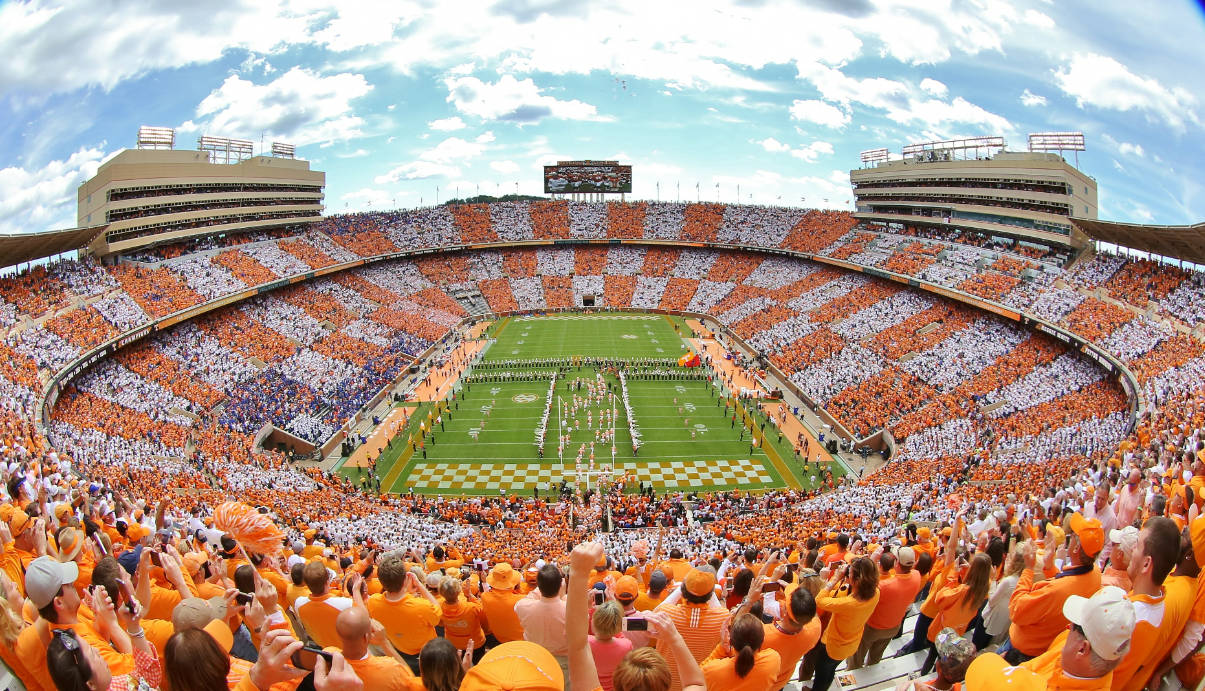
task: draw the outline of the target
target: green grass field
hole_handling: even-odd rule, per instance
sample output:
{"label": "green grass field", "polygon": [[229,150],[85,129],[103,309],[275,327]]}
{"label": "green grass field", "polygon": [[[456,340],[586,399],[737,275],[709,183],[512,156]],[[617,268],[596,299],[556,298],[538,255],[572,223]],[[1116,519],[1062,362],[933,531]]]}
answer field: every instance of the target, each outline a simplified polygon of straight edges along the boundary
{"label": "green grass field", "polygon": [[[497,341],[484,356],[486,360],[496,360],[576,356],[632,359],[678,357],[687,351],[687,346],[671,325],[684,326],[680,319],[648,314],[615,314],[607,315],[562,314],[542,317],[517,317],[498,324]],[[683,333],[689,336],[689,331],[683,328]]]}
{"label": "green grass field", "polygon": [[[436,494],[491,494],[545,490],[550,482],[573,481],[579,450],[585,443],[584,464],[589,465],[589,445],[599,428],[600,413],[612,410],[610,392],[615,392],[615,471],[629,473],[636,481],[652,482],[658,492],[674,490],[699,491],[739,488],[753,490],[790,486],[811,486],[794,462],[790,444],[772,432],[763,443],[751,448],[752,432],[745,428],[741,414],[736,422],[723,394],[705,381],[628,378],[629,401],[644,442],[634,457],[618,378],[602,372],[601,400],[580,408],[575,420],[562,414],[570,429],[562,463],[558,456],[558,415],[562,401],[572,405],[574,380],[595,381],[600,372],[586,366],[569,368],[558,378],[542,459],[535,443],[536,429],[544,411],[551,369],[541,370],[543,379],[526,382],[492,382],[470,379],[444,411],[442,429],[437,423],[418,449],[418,426],[436,407],[426,403],[412,411],[410,426],[382,456],[378,465],[384,491]],[[594,316],[562,315],[501,320],[485,334],[494,339],[472,376],[477,378],[526,369],[500,367],[504,360],[562,357],[598,357],[629,360],[679,357],[688,347],[674,326],[689,334],[683,323],[657,315],[613,315]],[[612,464],[612,443],[596,440],[593,448],[595,469]],[[346,468],[343,472],[355,478],[360,471]]]}

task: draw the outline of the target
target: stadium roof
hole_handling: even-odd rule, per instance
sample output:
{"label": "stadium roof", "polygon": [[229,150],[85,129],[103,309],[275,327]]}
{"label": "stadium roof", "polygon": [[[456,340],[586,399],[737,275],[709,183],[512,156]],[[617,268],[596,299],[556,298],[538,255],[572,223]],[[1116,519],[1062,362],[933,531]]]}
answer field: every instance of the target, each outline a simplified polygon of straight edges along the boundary
{"label": "stadium roof", "polygon": [[104,230],[104,225],[34,233],[0,234],[0,267],[6,267],[83,248],[92,242]]}
{"label": "stadium roof", "polygon": [[1145,225],[1103,221],[1093,219],[1071,218],[1073,224],[1089,237],[1095,240],[1114,244],[1140,251],[1205,265],[1205,222],[1189,226],[1171,226]]}

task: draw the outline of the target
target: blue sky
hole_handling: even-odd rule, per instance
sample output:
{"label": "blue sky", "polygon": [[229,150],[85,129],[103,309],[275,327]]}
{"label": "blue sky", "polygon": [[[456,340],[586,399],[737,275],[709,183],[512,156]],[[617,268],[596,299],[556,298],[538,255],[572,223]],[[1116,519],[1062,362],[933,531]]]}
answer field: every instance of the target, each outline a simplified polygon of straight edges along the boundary
{"label": "blue sky", "polygon": [[328,212],[413,206],[457,193],[541,192],[541,166],[559,159],[618,158],[634,165],[634,197],[695,199],[740,201],[849,208],[848,172],[864,149],[960,136],[1001,135],[1018,150],[1030,131],[1084,130],[1088,142],[1079,167],[1099,181],[1101,218],[1173,224],[1205,221],[1205,12],[1191,0],[1163,0],[1136,11],[1133,2],[1007,2],[995,0],[842,0],[698,2],[515,0],[446,3],[364,0],[334,5],[304,2],[157,3],[128,1],[0,4],[0,110],[0,232],[37,231],[74,225],[75,189],[107,158],[133,144],[139,124],[176,127],[178,147],[193,148],[199,134],[295,143],[298,155],[327,173]]}

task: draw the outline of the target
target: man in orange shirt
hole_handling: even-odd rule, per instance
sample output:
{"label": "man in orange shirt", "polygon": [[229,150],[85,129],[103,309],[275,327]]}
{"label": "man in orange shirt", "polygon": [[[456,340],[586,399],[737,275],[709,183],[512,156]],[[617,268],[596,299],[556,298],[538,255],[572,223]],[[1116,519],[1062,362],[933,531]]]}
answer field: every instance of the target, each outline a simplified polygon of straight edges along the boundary
{"label": "man in orange shirt", "polygon": [[1135,546],[1129,569],[1133,587],[1128,597],[1134,606],[1136,621],[1129,651],[1113,673],[1112,688],[1116,691],[1136,691],[1144,686],[1146,680],[1162,662],[1162,653],[1156,650],[1161,628],[1166,627],[1176,635],[1182,629],[1191,609],[1192,599],[1178,600],[1174,611],[1170,611],[1165,600],[1164,582],[1178,560],[1180,552],[1180,532],[1173,520],[1163,517],[1154,517],[1147,521]]}
{"label": "man in orange shirt", "polygon": [[440,622],[440,608],[438,602],[422,582],[412,573],[406,571],[403,559],[394,553],[382,558],[377,572],[385,592],[369,596],[366,606],[373,619],[382,623],[389,641],[400,653],[414,674],[418,674],[418,656],[424,644],[436,637],[435,626]]}
{"label": "man in orange shirt", "polygon": [[850,537],[843,533],[837,536],[835,544],[837,548],[827,556],[823,556],[823,562],[825,566],[831,566],[832,564],[844,561],[847,553]]}
{"label": "man in orange shirt", "polygon": [[1036,552],[1028,548],[1025,553],[1025,566],[1009,604],[1010,620],[1009,641],[999,652],[1011,664],[1019,664],[1045,652],[1059,633],[1067,627],[1067,622],[1062,613],[1063,604],[1071,594],[1088,598],[1101,587],[1101,573],[1095,568],[1094,559],[1104,546],[1104,535],[1099,520],[1087,519],[1077,513],[1072,516],[1070,524],[1072,535],[1067,551],[1069,564],[1053,578],[1035,583]]}
{"label": "man in orange shirt", "polygon": [[295,603],[295,610],[299,621],[312,640],[322,647],[333,647],[340,641],[334,626],[339,613],[351,607],[353,603],[350,598],[335,595],[329,591],[330,574],[322,561],[316,559],[307,563],[303,572],[303,578],[310,591],[309,595],[298,597]]}
{"label": "man in orange shirt", "polygon": [[993,691],[997,689],[1075,689],[1085,691],[1103,691],[1110,688],[1113,677],[1112,671],[1126,654],[1135,623],[1134,609],[1126,599],[1124,591],[1113,586],[1105,586],[1090,598],[1073,595],[1066,599],[1061,614],[1074,625],[1059,635],[1049,651],[1019,666],[1010,667],[1003,657],[994,653],[983,653],[972,662],[966,673],[966,688],[976,691]]}
{"label": "man in orange shirt", "polygon": [[[684,575],[681,587],[669,595],[654,611],[667,613],[697,663],[705,659],[719,642],[722,627],[728,618],[728,613],[715,597],[715,574],[710,566],[692,569]],[[659,639],[656,648],[669,663],[671,674],[671,691],[678,691],[682,688],[677,665],[674,660],[674,651],[669,641]]]}
{"label": "man in orange shirt", "polygon": [[[356,606],[340,612],[336,618],[336,630],[339,637],[343,656],[367,689],[383,689],[391,691],[408,691],[414,676],[407,663],[389,644],[384,629],[379,623],[375,625],[366,609]],[[390,654],[386,656],[371,655],[369,651],[370,642]]]}
{"label": "man in orange shirt", "polygon": [[899,631],[909,607],[919,593],[923,583],[920,573],[914,570],[916,556],[911,547],[901,547],[897,556],[885,551],[879,559],[880,577],[879,583],[880,599],[865,627],[857,650],[849,661],[848,668],[854,669],[879,663],[889,643]]}
{"label": "man in orange shirt", "polygon": [[666,561],[661,563],[659,567],[670,579],[676,582],[681,582],[686,575],[692,570],[691,564],[683,558],[683,552],[679,549],[674,548],[670,552],[670,558]]}
{"label": "man in orange shirt", "polygon": [[[515,640],[523,640],[523,629],[515,610],[515,604],[525,596],[519,592],[520,576],[508,562],[502,562],[493,567],[486,578],[487,589],[480,597],[490,635],[493,644],[509,642]],[[491,641],[487,637],[487,645],[491,645]]]}
{"label": "man in orange shirt", "polygon": [[764,626],[764,634],[763,649],[773,649],[779,654],[780,668],[778,676],[770,687],[771,691],[777,691],[783,688],[790,679],[801,659],[814,648],[822,633],[821,623],[817,613],[815,600],[810,591],[804,588],[797,588],[791,594],[786,607],[780,607],[781,617],[773,622]]}
{"label": "man in orange shirt", "polygon": [[[74,562],[61,563],[50,557],[43,556],[32,561],[25,575],[26,596],[38,610],[39,617],[35,623],[22,630],[16,642],[15,652],[32,678],[21,679],[30,691],[53,691],[56,687],[49,674],[46,662],[47,648],[53,629],[73,629],[79,638],[86,641],[100,655],[114,676],[127,674],[134,670],[134,658],[127,631],[117,621],[111,608],[107,611],[112,620],[104,621],[98,616],[94,622],[84,622],[79,616],[82,599],[73,585],[78,576],[78,569]],[[94,625],[98,625],[108,632],[107,637],[102,635]]]}

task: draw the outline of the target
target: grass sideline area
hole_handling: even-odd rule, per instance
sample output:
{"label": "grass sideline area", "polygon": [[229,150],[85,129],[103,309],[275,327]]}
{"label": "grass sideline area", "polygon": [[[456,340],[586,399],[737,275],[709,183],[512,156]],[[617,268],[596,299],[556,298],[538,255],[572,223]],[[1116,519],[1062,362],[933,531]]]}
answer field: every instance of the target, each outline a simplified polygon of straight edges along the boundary
{"label": "grass sideline area", "polygon": [[[815,465],[806,473],[795,460],[790,440],[780,438],[771,425],[756,447],[749,444],[755,433],[743,423],[764,423],[764,417],[724,396],[724,392],[694,375],[709,373],[707,369],[680,370],[689,378],[675,379],[676,373],[649,380],[634,372],[644,358],[675,359],[687,351],[688,327],[676,316],[625,314],[564,314],[506,319],[496,322],[484,336],[495,339],[453,401],[411,407],[409,424],[382,454],[377,467],[383,491],[452,495],[497,495],[501,489],[508,493],[547,492],[548,482],[573,481],[579,450],[584,443],[583,464],[589,465],[589,442],[594,441],[600,415],[615,408],[615,470],[633,477],[629,491],[636,491],[639,481],[652,482],[658,493],[669,491],[760,490],[792,486],[810,488]],[[634,457],[618,377],[571,359],[591,357],[628,360],[627,381],[629,401],[644,443]],[[575,363],[559,374],[547,427],[544,458],[540,458],[535,440],[537,426],[543,414],[553,368],[509,365],[505,361],[568,357]],[[583,397],[592,382],[601,394],[591,407],[581,403],[562,464],[557,458],[558,412],[576,396]],[[611,443],[594,442],[595,469],[611,464]],[[482,381],[507,375],[528,374],[533,381]],[[419,446],[420,424],[429,420],[433,430]],[[362,474],[357,468],[343,468],[340,473],[357,480]],[[442,414],[442,429],[433,419]]]}

